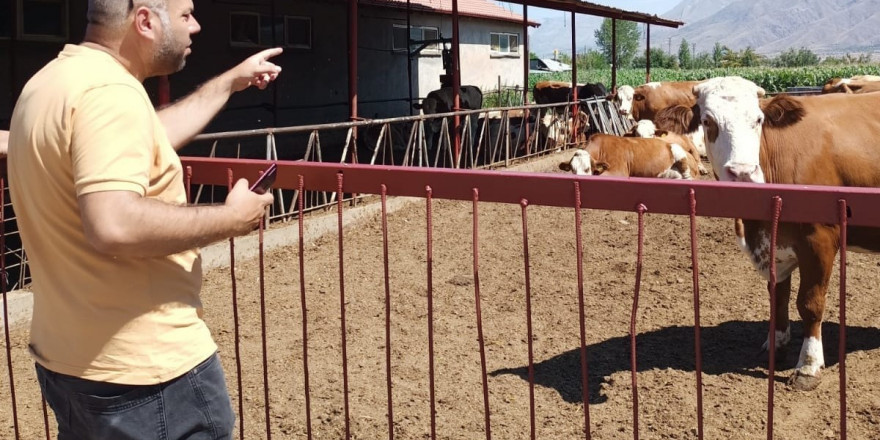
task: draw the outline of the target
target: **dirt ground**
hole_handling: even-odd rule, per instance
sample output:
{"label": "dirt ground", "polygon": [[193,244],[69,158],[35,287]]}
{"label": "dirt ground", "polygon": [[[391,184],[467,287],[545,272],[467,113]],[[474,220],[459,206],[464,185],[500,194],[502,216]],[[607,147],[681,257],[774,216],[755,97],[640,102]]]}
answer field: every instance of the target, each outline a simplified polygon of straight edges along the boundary
{"label": "dirt ground", "polygon": [[[428,277],[432,280],[436,433],[442,439],[487,439],[477,329],[472,243],[472,203],[435,200],[433,204],[432,271],[428,272],[426,210],[423,200],[388,215],[391,358],[394,439],[430,439],[431,422],[428,332]],[[332,234],[305,245],[304,280],[308,330],[308,361],[312,438],[345,439],[345,388],[347,384],[351,439],[388,439],[388,392],[386,386],[385,287],[381,217],[376,217],[343,232],[347,381],[343,377],[338,237]],[[698,222],[700,309],[702,336],[703,429],[705,439],[766,439],[768,398],[767,359],[759,353],[766,336],[769,305],[764,283],[735,244],[731,219],[700,218]],[[646,214],[646,236],[637,317],[638,434],[644,439],[695,439],[698,431],[694,341],[694,312],[688,218]],[[271,438],[307,438],[299,256],[296,244],[265,254],[265,300],[261,303],[258,260],[236,262],[235,281],[239,309],[245,438],[267,438],[264,390],[268,389]],[[584,407],[581,398],[577,270],[573,209],[529,207],[528,242],[534,365],[535,439],[584,439]],[[635,438],[629,336],[635,288],[638,221],[636,213],[583,211],[585,322],[589,368],[589,425],[593,440]],[[479,204],[479,292],[484,336],[492,439],[531,438],[524,249],[520,206]],[[875,256],[848,253],[847,336],[847,422],[849,439],[880,439],[880,261]],[[839,439],[838,280],[833,278],[823,332],[827,367],[818,390],[798,392],[785,386],[800,347],[800,323],[793,303],[790,307],[794,319],[792,348],[779,365],[775,378],[774,439]],[[236,412],[238,397],[231,271],[217,270],[206,274],[203,295],[207,320],[219,342]],[[21,439],[45,438],[32,369],[24,351],[26,332],[20,328],[12,333]],[[6,374],[1,374],[0,438],[13,438]],[[263,383],[261,326],[267,330],[268,385]],[[547,172],[553,172],[561,154],[545,159]]]}

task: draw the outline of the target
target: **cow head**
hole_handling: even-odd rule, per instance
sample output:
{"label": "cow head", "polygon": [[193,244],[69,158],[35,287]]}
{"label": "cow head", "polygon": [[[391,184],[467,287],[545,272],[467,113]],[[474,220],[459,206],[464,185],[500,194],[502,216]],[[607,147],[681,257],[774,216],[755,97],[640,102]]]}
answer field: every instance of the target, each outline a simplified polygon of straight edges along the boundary
{"label": "cow head", "polygon": [[639,121],[632,127],[628,133],[623,136],[630,137],[650,138],[654,137],[657,131],[657,127],[653,121],[645,119]]}
{"label": "cow head", "polygon": [[615,97],[619,107],[619,114],[625,116],[631,116],[634,97],[634,88],[628,85],[622,85],[617,90]]}
{"label": "cow head", "polygon": [[567,162],[561,162],[559,165],[559,169],[565,171],[570,172],[576,175],[599,175],[606,171],[609,167],[609,164],[604,162],[595,162],[586,150],[577,149],[571,159]]}
{"label": "cow head", "polygon": [[697,99],[700,120],[704,128],[707,155],[718,179],[724,181],[742,181],[760,183],[764,183],[764,174],[760,167],[759,158],[762,126],[765,117],[758,99],[764,95],[764,90],[752,82],[739,77],[720,77],[710,79],[694,87],[693,91]]}

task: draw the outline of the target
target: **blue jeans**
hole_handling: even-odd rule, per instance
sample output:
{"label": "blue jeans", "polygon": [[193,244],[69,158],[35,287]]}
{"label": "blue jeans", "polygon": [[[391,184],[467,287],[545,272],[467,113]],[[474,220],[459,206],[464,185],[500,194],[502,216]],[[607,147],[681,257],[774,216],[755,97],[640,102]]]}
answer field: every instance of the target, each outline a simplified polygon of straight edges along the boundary
{"label": "blue jeans", "polygon": [[125,385],[92,381],[53,372],[36,363],[37,376],[44,396],[54,412],[58,425],[58,440],[173,440],[232,439],[235,419],[219,357],[216,353],[182,376],[158,385]]}

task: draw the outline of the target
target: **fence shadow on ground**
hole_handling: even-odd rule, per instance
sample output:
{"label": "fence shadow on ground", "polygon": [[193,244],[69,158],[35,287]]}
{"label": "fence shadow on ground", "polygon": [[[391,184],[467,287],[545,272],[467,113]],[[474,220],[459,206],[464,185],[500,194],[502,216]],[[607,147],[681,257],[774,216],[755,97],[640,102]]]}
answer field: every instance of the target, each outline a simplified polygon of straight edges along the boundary
{"label": "fence shadow on ground", "polygon": [[[760,348],[766,338],[767,322],[729,321],[718,326],[701,328],[703,373],[714,375],[733,373],[765,378],[768,357]],[[637,366],[639,371],[658,369],[672,369],[689,372],[695,371],[694,339],[694,327],[668,327],[660,330],[640,333],[637,338]],[[604,403],[607,399],[600,391],[605,377],[621,372],[630,372],[630,339],[627,335],[587,346],[590,404]],[[535,385],[555,389],[566,402],[575,403],[582,401],[581,384],[580,348],[575,348],[534,365]],[[880,348],[880,328],[847,326],[847,353]],[[802,340],[800,322],[792,322],[792,339],[785,352],[777,356],[777,381],[784,381],[788,375],[783,371],[792,369],[796,364]],[[826,322],[822,324],[826,368],[838,364],[839,323]],[[528,381],[528,365],[520,367],[501,369],[488,373],[492,376],[512,374]]]}

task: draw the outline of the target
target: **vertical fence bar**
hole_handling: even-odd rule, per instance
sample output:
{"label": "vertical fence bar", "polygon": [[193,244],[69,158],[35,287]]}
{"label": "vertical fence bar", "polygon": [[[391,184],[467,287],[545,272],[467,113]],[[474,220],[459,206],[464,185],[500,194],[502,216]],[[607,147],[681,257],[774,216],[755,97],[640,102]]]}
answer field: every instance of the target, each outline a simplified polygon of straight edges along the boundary
{"label": "vertical fence bar", "polygon": [[698,439],[702,440],[704,435],[703,428],[703,394],[702,371],[701,331],[700,308],[699,265],[697,239],[697,222],[696,207],[697,205],[694,188],[689,189],[690,215],[691,251],[694,304],[694,337],[695,367],[697,402],[697,425]]}
{"label": "vertical fence bar", "polygon": [[582,230],[581,209],[581,194],[579,182],[574,181],[575,203],[575,222],[576,244],[577,277],[578,289],[579,324],[580,332],[580,351],[582,394],[582,399],[584,407],[584,435],[586,440],[591,440],[589,405],[589,387],[588,364],[586,345],[584,284],[583,263]]}
{"label": "vertical fence bar", "polygon": [[265,214],[259,223],[258,240],[259,287],[260,295],[260,312],[261,334],[262,354],[264,411],[267,440],[271,440],[272,436],[271,425],[271,408],[268,375],[268,357],[267,334],[266,312],[265,297],[265,278],[264,255],[264,233],[266,217]]}
{"label": "vertical fence bar", "polygon": [[839,377],[840,409],[840,435],[841,440],[846,440],[847,436],[847,395],[846,364],[846,290],[847,238],[847,201],[842,198],[839,202],[840,214],[840,247],[839,276],[840,282],[839,298],[840,304],[839,329],[839,361]]}
{"label": "vertical fence bar", "polygon": [[341,315],[341,344],[343,373],[344,411],[346,440],[351,439],[350,423],[349,400],[348,366],[347,357],[347,338],[345,296],[344,270],[343,221],[343,173],[337,173],[337,192],[336,196],[337,208],[338,252],[339,262],[340,307]]}
{"label": "vertical fence bar", "polygon": [[381,184],[381,218],[382,226],[383,248],[384,283],[385,291],[385,308],[386,370],[387,406],[388,430],[388,436],[389,440],[394,440],[393,395],[392,391],[391,350],[391,313],[390,282],[389,257],[388,234],[387,209],[387,188],[385,184]]}
{"label": "vertical fence bar", "polygon": [[473,260],[474,282],[475,306],[477,331],[477,335],[479,346],[481,365],[483,395],[484,405],[484,423],[486,434],[486,439],[491,440],[490,408],[489,405],[488,382],[485,348],[485,344],[482,324],[480,282],[479,273],[479,212],[478,210],[479,192],[477,188],[473,188],[473,202],[472,206],[473,210]]}
{"label": "vertical fence bar", "polygon": [[[244,400],[243,395],[242,376],[240,332],[240,327],[237,288],[237,282],[235,274],[235,254],[234,237],[229,237],[230,267],[232,297],[232,301],[234,328],[234,345],[236,368],[236,377],[238,396],[239,435],[241,440],[245,438]],[[231,169],[227,169],[227,185],[230,192],[233,186],[233,173]]]}
{"label": "vertical fence bar", "polygon": [[[299,210],[298,223],[298,237],[299,259],[300,283],[300,296],[302,319],[302,335],[305,404],[307,439],[312,440],[311,406],[310,403],[310,381],[308,357],[308,316],[305,290],[304,235],[304,197],[299,197],[297,201]],[[304,176],[298,175],[298,194],[304,194]]]}
{"label": "vertical fence bar", "polygon": [[776,248],[778,233],[779,220],[781,216],[782,204],[782,199],[778,196],[773,197],[774,204],[772,222],[770,250],[770,262],[768,287],[770,299],[770,328],[768,334],[768,349],[769,353],[768,378],[768,407],[767,436],[768,440],[773,440],[773,435],[775,376],[776,342],[776,314],[777,310],[776,297],[777,270],[776,261]]}
{"label": "vertical fence bar", "polygon": [[12,406],[13,426],[16,440],[20,438],[19,426],[16,395],[14,381],[14,375],[11,351],[11,343],[9,325],[9,314],[8,301],[6,289],[5,252],[5,209],[2,208],[5,204],[5,178],[0,177],[0,249],[3,254],[0,259],[0,279],[2,279],[2,294],[3,300],[5,348],[7,360],[10,394]]}
{"label": "vertical fence bar", "polygon": [[633,402],[633,435],[635,440],[639,439],[638,393],[637,378],[637,361],[636,338],[636,325],[643,261],[644,235],[644,218],[647,208],[644,204],[639,204],[637,208],[638,216],[638,240],[637,257],[635,286],[630,325],[630,345],[631,375]]}
{"label": "vertical fence bar", "polygon": [[528,201],[522,198],[520,202],[521,207],[522,217],[523,251],[525,275],[525,288],[527,323],[528,368],[529,393],[530,423],[530,436],[531,440],[536,440],[536,414],[534,390],[534,368],[533,345],[532,311],[531,306],[530,264],[528,238],[528,222],[527,213]]}
{"label": "vertical fence bar", "polygon": [[426,252],[427,288],[427,304],[429,367],[430,420],[430,425],[431,439],[436,440],[436,413],[435,390],[434,350],[433,319],[433,237],[432,233],[433,225],[433,214],[432,209],[433,195],[433,191],[430,186],[426,186],[426,210],[427,248]]}

